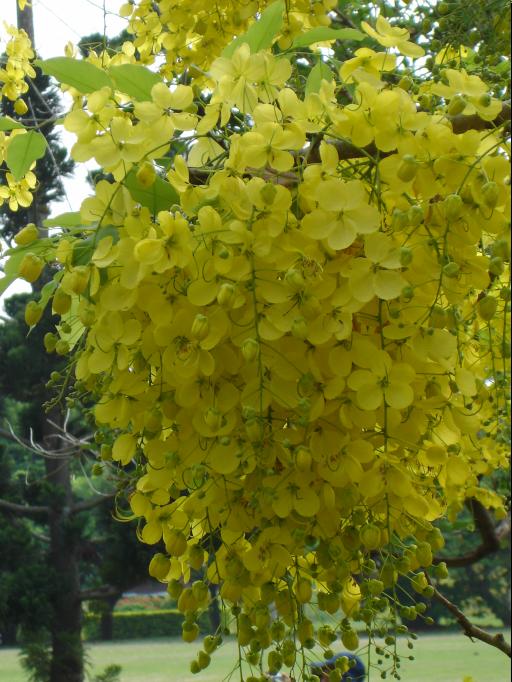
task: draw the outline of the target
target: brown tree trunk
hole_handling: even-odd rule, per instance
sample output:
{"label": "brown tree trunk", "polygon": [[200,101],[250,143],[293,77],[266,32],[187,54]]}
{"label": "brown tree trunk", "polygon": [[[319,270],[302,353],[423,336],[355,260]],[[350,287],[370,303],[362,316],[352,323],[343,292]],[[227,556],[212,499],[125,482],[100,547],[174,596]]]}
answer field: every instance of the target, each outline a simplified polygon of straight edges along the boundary
{"label": "brown tree trunk", "polygon": [[[83,662],[83,650],[81,638],[82,614],[80,596],[80,582],[77,538],[70,512],[73,500],[69,457],[59,459],[49,458],[45,459],[47,480],[54,492],[54,500],[48,520],[49,525],[50,549],[49,563],[55,573],[56,585],[51,628],[52,653],[50,675],[50,682],[83,682],[84,677]],[[58,424],[62,419],[56,409],[44,416],[43,433],[43,441],[48,448],[57,449],[57,441],[53,427],[49,424],[48,419]]]}
{"label": "brown tree trunk", "polygon": [[113,633],[114,619],[113,614],[114,608],[118,600],[118,596],[110,597],[104,600],[100,621],[100,641],[112,641],[114,632]]}
{"label": "brown tree trunk", "polygon": [[[70,515],[72,503],[72,490],[70,466],[70,458],[47,458],[45,462],[47,481],[54,495],[48,520],[50,541],[49,562],[54,572],[57,586],[55,593],[51,623],[52,656],[50,674],[50,682],[83,682],[84,677],[83,662],[83,650],[81,638],[82,617],[77,539],[72,526],[73,520]],[[62,418],[58,410],[52,410],[50,414],[43,414],[41,422],[42,442],[51,450],[59,450],[59,441],[55,434],[55,428],[49,423],[49,419],[56,424],[62,423]],[[35,50],[35,35],[32,5],[28,3],[22,11],[17,4],[17,28],[25,30]],[[34,204],[34,222],[41,231],[42,219],[48,215],[47,206],[39,212],[36,200]]]}

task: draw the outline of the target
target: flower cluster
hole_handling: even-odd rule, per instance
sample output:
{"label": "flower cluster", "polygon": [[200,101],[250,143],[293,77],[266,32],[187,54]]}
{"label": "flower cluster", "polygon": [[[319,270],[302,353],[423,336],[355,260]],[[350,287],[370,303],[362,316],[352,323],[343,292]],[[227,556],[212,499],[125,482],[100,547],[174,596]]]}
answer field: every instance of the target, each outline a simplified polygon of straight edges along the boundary
{"label": "flower cluster", "polygon": [[[81,207],[80,226],[37,245],[30,234],[18,235],[21,277],[33,282],[47,261],[57,263],[51,306],[61,318],[57,333],[44,338],[48,349],[68,356],[77,396],[91,407],[98,428],[108,434],[101,458],[127,470],[130,513],[139,519],[139,539],[156,547],[149,572],[167,584],[185,618],[182,635],[189,642],[197,637],[196,614],[208,604],[207,582],[218,585],[223,602],[231,606],[242,656],[253,669],[300,669],[317,641],[327,650],[339,634],[348,648],[359,647],[352,622],[363,619],[371,632],[383,611],[414,619],[422,609],[402,606],[395,587],[400,575],[408,577],[415,592],[428,596],[431,588],[424,573],[443,541],[433,523],[445,514],[455,515],[469,497],[503,513],[503,500],[480,484],[481,478],[508,461],[498,436],[508,405],[501,378],[509,372],[508,300],[509,170],[498,129],[457,131],[449,108],[452,89],[461,89],[468,78],[463,72],[445,74],[449,85],[425,84],[441,99],[434,113],[419,110],[415,96],[386,82],[384,74],[394,69],[394,57],[365,48],[304,95],[290,87],[297,65],[266,50],[253,53],[243,44],[230,56],[214,60],[208,73],[211,86],[206,101],[189,85],[154,84],[150,100],[132,102],[107,87],[91,94],[66,117],[65,126],[78,136],[73,152],[78,161],[94,158],[114,178],[100,181]],[[178,3],[160,1],[158,18],[148,1],[130,8],[139,23],[139,50],[157,40],[174,56],[178,34],[161,28],[177,25]],[[467,87],[472,114],[496,110],[481,80],[471,77]],[[193,32],[203,34],[194,2],[189,13],[180,2],[184,46]],[[381,23],[379,37],[411,53],[407,36]],[[343,617],[315,629],[311,606]],[[218,643],[213,638],[191,667],[198,672]],[[27,322],[36,323],[43,303],[27,308]],[[177,141],[182,145],[169,167],[163,158]],[[191,571],[203,571],[204,579],[189,586]],[[352,99],[343,104],[339,93],[350,87]]]}
{"label": "flower cluster", "polygon": [[[34,78],[36,74],[31,63],[35,56],[30,40],[26,32],[13,26],[5,25],[5,29],[10,37],[5,47],[6,60],[0,69],[1,95],[12,101],[16,102],[22,95],[28,91],[28,84],[25,79],[27,77]],[[26,113],[26,108],[17,112],[21,114]],[[24,105],[18,103],[18,110]]]}
{"label": "flower cluster", "polygon": [[[144,62],[152,62],[156,54],[163,53],[166,60],[166,73],[175,74],[191,67],[205,70],[210,65],[213,57],[220,54],[233,37],[242,34],[258,12],[271,4],[268,0],[254,0],[246,1],[218,0],[212,6],[199,0],[159,0],[155,2],[148,0],[139,0],[135,2],[127,2],[120,8],[120,14],[128,19],[128,30],[133,36],[133,43]],[[329,13],[336,5],[336,0],[289,0],[286,4],[286,24],[279,38],[279,45],[283,50],[290,46],[294,37],[309,27],[330,25]]]}

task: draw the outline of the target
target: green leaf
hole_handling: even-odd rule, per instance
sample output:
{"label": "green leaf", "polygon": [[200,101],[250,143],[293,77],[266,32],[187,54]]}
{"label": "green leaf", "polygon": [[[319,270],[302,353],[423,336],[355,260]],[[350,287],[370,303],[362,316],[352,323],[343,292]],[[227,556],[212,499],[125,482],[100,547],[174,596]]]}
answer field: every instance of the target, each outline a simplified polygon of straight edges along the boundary
{"label": "green leaf", "polygon": [[[80,299],[77,295],[72,297],[70,310],[68,312],[61,316],[61,325],[59,328],[59,336],[63,339],[67,341],[71,350],[73,349],[83,335],[85,328],[80,319],[79,312]],[[67,323],[70,328],[70,332],[64,332],[62,329],[62,323]]]}
{"label": "green leaf", "polygon": [[238,47],[246,42],[249,46],[252,54],[271,46],[275,37],[281,29],[283,22],[283,15],[285,11],[285,5],[284,0],[276,0],[262,12],[259,19],[249,27],[246,33],[236,38],[223,50],[222,56],[226,58],[230,58]]}
{"label": "green leaf", "polygon": [[90,63],[84,61],[66,57],[56,57],[45,60],[36,60],[35,63],[46,75],[52,76],[60,82],[73,87],[81,93],[85,94],[100,90],[103,86],[113,87],[113,83],[107,73]]}
{"label": "green leaf", "polygon": [[174,204],[179,204],[179,196],[172,186],[166,181],[161,178],[157,177],[152,185],[148,188],[142,187],[138,181],[136,175],[136,170],[132,169],[127,176],[124,183],[134,200],[140,204],[150,209],[153,214],[157,214],[159,211],[168,209]]}
{"label": "green leaf", "polygon": [[90,261],[98,243],[102,239],[108,236],[112,237],[114,244],[119,240],[119,231],[113,226],[108,225],[101,227],[90,236],[74,243],[72,255],[72,265],[87,265]]}
{"label": "green leaf", "polygon": [[24,129],[24,126],[22,124],[8,116],[3,116],[5,117],[0,117],[0,131],[9,131],[15,129]]}
{"label": "green leaf", "polygon": [[311,71],[306,82],[305,91],[306,95],[319,92],[321,85],[323,79],[330,81],[333,77],[332,71],[323,61],[319,61],[311,70]]}
{"label": "green leaf", "polygon": [[45,284],[41,290],[41,294],[39,299],[39,303],[43,309],[45,309],[51,296],[52,296],[56,289],[60,280],[65,272],[61,271],[55,274],[53,279]]}
{"label": "green leaf", "polygon": [[6,159],[6,163],[13,175],[16,181],[21,180],[29,169],[33,162],[45,155],[47,144],[45,137],[41,133],[34,131],[29,131],[28,133],[17,135],[10,140],[7,150]]}
{"label": "green leaf", "polygon": [[156,84],[162,82],[162,78],[157,74],[142,65],[128,64],[109,67],[109,74],[114,82],[116,89],[123,93],[128,95],[133,99],[139,101],[151,101],[151,89]]}
{"label": "green leaf", "polygon": [[53,218],[47,219],[43,221],[43,226],[48,228],[55,227],[77,227],[83,225],[83,220],[81,219],[80,212],[66,212]]}
{"label": "green leaf", "polygon": [[9,274],[5,274],[0,280],[0,295],[1,297],[4,293],[17,278],[17,274],[18,273],[14,272]]}
{"label": "green leaf", "polygon": [[295,38],[291,48],[305,47],[318,42],[333,40],[343,40],[362,41],[367,37],[364,33],[356,29],[350,28],[335,29],[330,27],[326,27],[318,26],[303,33]]}

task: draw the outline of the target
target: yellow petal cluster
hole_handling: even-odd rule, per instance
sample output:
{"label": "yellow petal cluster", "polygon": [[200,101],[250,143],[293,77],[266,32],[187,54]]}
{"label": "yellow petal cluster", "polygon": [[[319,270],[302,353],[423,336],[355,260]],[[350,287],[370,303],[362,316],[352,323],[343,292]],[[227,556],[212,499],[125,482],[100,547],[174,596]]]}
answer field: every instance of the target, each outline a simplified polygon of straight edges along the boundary
{"label": "yellow petal cluster", "polygon": [[[508,461],[501,430],[510,408],[506,391],[510,351],[507,317],[509,309],[510,180],[506,149],[497,132],[482,129],[457,133],[443,103],[433,115],[419,110],[415,96],[380,79],[395,63],[368,50],[341,66],[339,75],[304,96],[290,88],[297,65],[268,51],[250,53],[246,45],[212,62],[207,99],[189,86],[154,85],[150,101],[128,105],[107,89],[92,94],[65,117],[65,126],[78,137],[72,153],[80,161],[94,158],[113,177],[101,180],[81,207],[82,231],[71,230],[49,240],[43,259],[58,264],[54,310],[62,315],[58,330],[67,347],[76,394],[90,410],[109,443],[104,459],[125,470],[124,486],[141,541],[156,547],[150,571],[166,584],[185,616],[183,638],[191,642],[199,633],[194,619],[208,604],[206,582],[218,586],[223,603],[229,606],[243,657],[253,667],[261,665],[260,650],[270,649],[268,660],[298,671],[304,652],[319,642],[327,649],[333,634],[358,647],[352,625],[358,618],[374,628],[387,608],[398,614],[400,599],[394,588],[399,576],[408,576],[415,591],[428,596],[430,587],[424,573],[443,541],[433,523],[445,514],[455,515],[469,497],[503,513],[503,500],[480,481]],[[189,49],[190,36],[203,30],[199,4],[160,1],[158,16],[148,1],[125,9],[144,51],[156,36],[174,61],[178,35]],[[449,87],[480,94],[481,84],[447,72]],[[311,609],[345,616],[332,628],[312,624]],[[407,40],[382,22],[377,25],[382,40]],[[352,102],[341,104],[337,93],[348,80],[353,88]],[[191,570],[203,570],[204,580],[189,585]],[[169,168],[163,157],[179,143]],[[133,172],[145,193],[134,191]]]}

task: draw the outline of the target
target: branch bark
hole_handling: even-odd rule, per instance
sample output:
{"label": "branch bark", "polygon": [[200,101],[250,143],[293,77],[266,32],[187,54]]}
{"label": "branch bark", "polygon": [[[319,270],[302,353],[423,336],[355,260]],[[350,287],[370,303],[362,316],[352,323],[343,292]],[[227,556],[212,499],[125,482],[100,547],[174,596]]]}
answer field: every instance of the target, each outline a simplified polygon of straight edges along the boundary
{"label": "branch bark", "polygon": [[14,513],[18,515],[31,516],[38,516],[43,514],[47,515],[51,512],[50,507],[46,506],[30,505],[23,505],[11,502],[0,498],[0,508]]}
{"label": "branch bark", "polygon": [[445,562],[448,567],[462,567],[470,565],[500,549],[500,542],[511,532],[511,524],[510,515],[496,527],[489,512],[481,503],[474,499],[467,501],[467,505],[472,512],[476,527],[479,532],[482,541],[478,547],[470,552],[456,557],[435,557],[434,563]]}
{"label": "branch bark", "polygon": [[96,588],[81,591],[78,595],[79,601],[97,600],[108,599],[114,597],[119,597],[121,593],[119,589],[112,586],[107,585]]}
{"label": "branch bark", "polygon": [[[477,114],[469,115],[445,116],[451,123],[453,131],[457,134],[461,134],[470,130],[483,130],[497,128],[506,122],[511,120],[511,107],[510,102],[505,102],[502,107],[502,111],[498,115],[493,121],[487,121],[480,118]],[[358,147],[348,142],[342,141],[333,143],[337,150],[339,158],[343,160],[373,156],[378,152],[377,148],[373,143],[363,148]],[[318,147],[310,153],[308,160],[311,163],[318,163],[320,159]],[[388,156],[390,154],[380,152],[380,157]]]}
{"label": "branch bark", "polygon": [[457,606],[450,601],[433,586],[434,592],[434,598],[442,604],[449,611],[455,616],[465,635],[472,639],[477,639],[498,649],[504,653],[511,658],[511,646],[505,639],[502,633],[492,634],[480,628],[472,623]]}
{"label": "branch bark", "polygon": [[100,505],[104,502],[112,499],[115,495],[115,493],[110,493],[103,495],[98,495],[78,503],[74,504],[70,509],[70,514],[73,514],[88,510]]}

